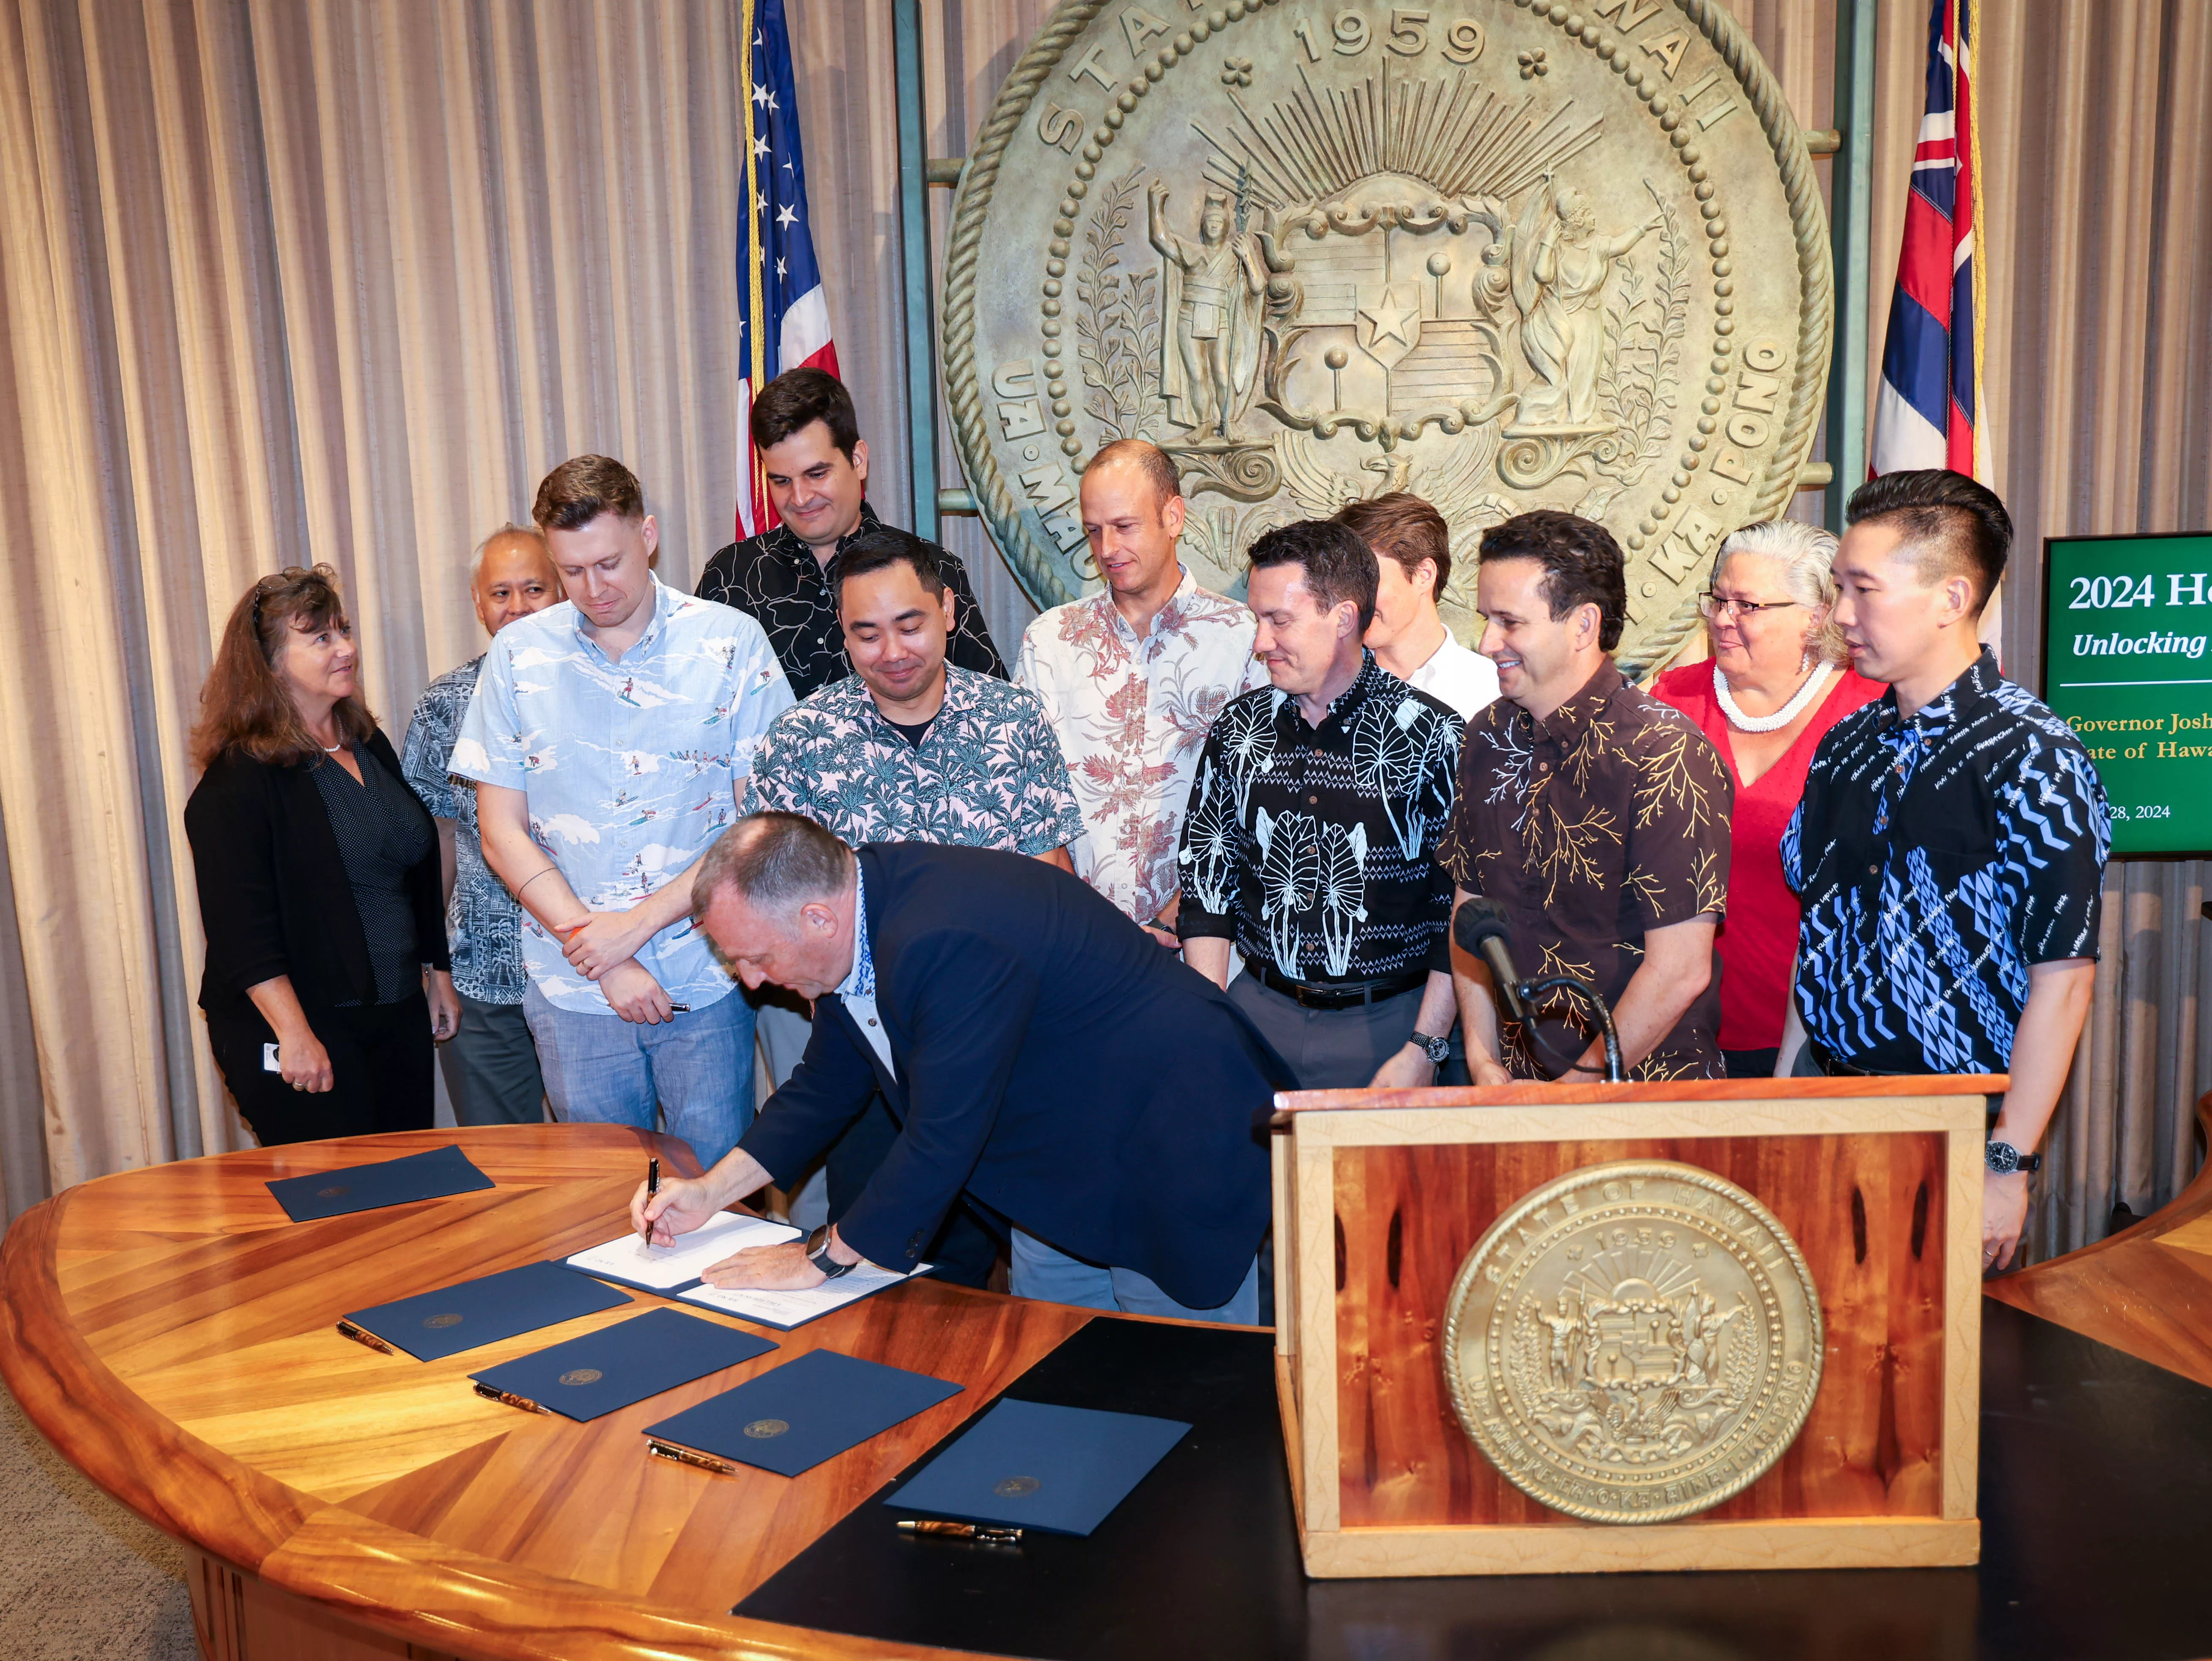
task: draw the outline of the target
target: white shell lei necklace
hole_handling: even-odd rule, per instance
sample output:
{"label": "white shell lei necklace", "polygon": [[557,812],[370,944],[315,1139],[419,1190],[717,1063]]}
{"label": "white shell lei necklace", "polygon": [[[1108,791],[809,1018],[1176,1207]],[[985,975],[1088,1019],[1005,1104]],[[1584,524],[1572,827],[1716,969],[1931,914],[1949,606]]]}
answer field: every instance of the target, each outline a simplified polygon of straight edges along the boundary
{"label": "white shell lei necklace", "polygon": [[1755,717],[1747,715],[1735,700],[1724,673],[1716,666],[1714,672],[1714,688],[1717,700],[1730,725],[1739,730],[1753,733],[1773,732],[1787,727],[1813,703],[1831,677],[1831,666],[1822,662],[1789,701],[1768,715]]}

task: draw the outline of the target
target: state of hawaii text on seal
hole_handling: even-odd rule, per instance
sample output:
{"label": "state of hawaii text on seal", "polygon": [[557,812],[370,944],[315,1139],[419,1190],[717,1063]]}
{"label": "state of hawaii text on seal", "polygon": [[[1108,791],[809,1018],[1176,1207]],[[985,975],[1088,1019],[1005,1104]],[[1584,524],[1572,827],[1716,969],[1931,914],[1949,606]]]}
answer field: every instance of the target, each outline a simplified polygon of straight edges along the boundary
{"label": "state of hawaii text on seal", "polygon": [[1452,1401],[1467,1433],[1505,1478],[1544,1505],[1583,1520],[1646,1524],[1698,1513],[1750,1485],[1783,1455],[1802,1427],[1819,1389],[1824,1340],[1818,1293],[1798,1247],[1781,1224],[1747,1190],[1708,1171],[1675,1162],[1629,1161],[1585,1168],[1534,1189],[1498,1219],[1464,1260],[1448,1300],[1443,1361]]}
{"label": "state of hawaii text on seal", "polygon": [[1485,527],[1528,508],[1565,508],[1606,522],[1630,557],[1626,664],[1654,662],[1685,638],[1717,538],[1788,507],[1824,398],[1832,314],[1826,213],[1801,132],[1769,70],[1719,0],[1435,0],[1416,6],[1292,0],[1060,0],[1001,88],[964,166],[945,265],[941,328],[946,393],[960,457],[984,520],[1033,599],[1049,606],[1095,585],[1075,502],[1081,463],[1110,439],[1150,438],[1174,457],[1191,508],[1181,551],[1203,583],[1231,590],[1261,531],[1395,489],[1415,491],[1444,513],[1459,556],[1443,605],[1448,623],[1471,638],[1474,540]]}

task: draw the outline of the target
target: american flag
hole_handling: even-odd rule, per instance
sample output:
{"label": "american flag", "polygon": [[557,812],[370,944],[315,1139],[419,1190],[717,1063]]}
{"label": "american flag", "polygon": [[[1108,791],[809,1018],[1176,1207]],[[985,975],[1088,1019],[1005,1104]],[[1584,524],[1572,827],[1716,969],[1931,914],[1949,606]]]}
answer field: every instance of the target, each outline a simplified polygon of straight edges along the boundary
{"label": "american flag", "polygon": [[1925,105],[1914,158],[1899,267],[1890,311],[1871,447],[1870,474],[1943,467],[1994,484],[1981,381],[1984,292],[1975,236],[1980,221],[1979,160],[1972,97],[1972,46],[1977,33],[1978,0],[1933,0],[1929,20]]}
{"label": "american flag", "polygon": [[779,523],[767,494],[765,478],[750,437],[751,400],[761,388],[784,370],[808,365],[839,373],[824,291],[810,230],[793,69],[782,0],[737,0],[742,29],[741,77],[751,94],[744,109],[743,206],[737,231],[736,270],[739,312],[738,458],[742,484],[736,499],[737,534],[741,540]]}

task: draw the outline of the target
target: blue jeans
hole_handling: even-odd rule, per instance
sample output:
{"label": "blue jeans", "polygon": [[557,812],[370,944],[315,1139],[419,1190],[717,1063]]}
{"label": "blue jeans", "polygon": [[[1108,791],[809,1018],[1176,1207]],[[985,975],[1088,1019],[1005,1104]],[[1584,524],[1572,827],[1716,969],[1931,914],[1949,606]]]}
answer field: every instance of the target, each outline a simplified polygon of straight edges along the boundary
{"label": "blue jeans", "polygon": [[1091,1264],[1063,1253],[1018,1229],[1012,1231],[1009,1289],[1014,1296],[1102,1311],[1231,1323],[1258,1323],[1258,1262],[1255,1262],[1230,1301],[1216,1309],[1195,1309],[1177,1304],[1152,1281],[1133,1270]]}
{"label": "blue jeans", "polygon": [[613,1013],[567,1010],[550,1004],[533,983],[523,1004],[555,1117],[562,1121],[620,1123],[654,1130],[657,1104],[668,1133],[688,1142],[703,1167],[710,1168],[733,1148],[752,1122],[755,1012],[743,995],[733,990],[708,1006],[654,1025],[629,1023]]}

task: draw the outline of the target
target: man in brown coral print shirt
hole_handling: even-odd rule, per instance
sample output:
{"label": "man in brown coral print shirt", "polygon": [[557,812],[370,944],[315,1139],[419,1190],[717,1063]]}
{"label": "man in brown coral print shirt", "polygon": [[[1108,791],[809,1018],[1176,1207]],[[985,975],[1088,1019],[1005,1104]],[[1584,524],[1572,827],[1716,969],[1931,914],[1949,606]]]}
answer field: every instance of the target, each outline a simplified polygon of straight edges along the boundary
{"label": "man in brown coral print shirt", "polygon": [[[1692,722],[1629,684],[1611,660],[1626,616],[1623,554],[1603,526],[1562,512],[1523,514],[1487,531],[1481,541],[1477,604],[1486,621],[1480,649],[1498,665],[1502,697],[1468,722],[1452,818],[1437,855],[1455,881],[1455,906],[1480,893],[1506,909],[1517,970],[1528,977],[1571,973],[1593,983],[1611,1005],[1630,1076],[1645,1080],[1723,1077],[1718,1043],[1718,970],[1712,943],[1728,887],[1731,788],[1719,756]],[[1575,1077],[1602,1078],[1603,1049],[1578,1007],[1555,995],[1540,1006],[1537,1045],[1518,1024],[1501,1025],[1486,970],[1455,952],[1455,977],[1473,1074],[1479,1084],[1500,1082],[1496,1056],[1516,1077],[1552,1077],[1571,1061]]]}

